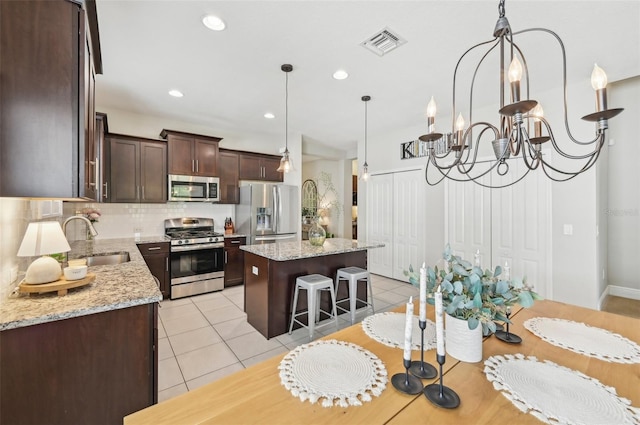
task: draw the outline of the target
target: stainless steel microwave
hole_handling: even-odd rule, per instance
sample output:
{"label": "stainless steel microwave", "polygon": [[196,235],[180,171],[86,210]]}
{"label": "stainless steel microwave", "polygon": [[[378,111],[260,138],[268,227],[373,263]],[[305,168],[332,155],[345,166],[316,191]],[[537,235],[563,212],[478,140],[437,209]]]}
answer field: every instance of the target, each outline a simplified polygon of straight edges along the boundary
{"label": "stainless steel microwave", "polygon": [[183,175],[170,175],[168,177],[168,201],[212,202],[220,202],[220,185],[218,177],[187,176]]}

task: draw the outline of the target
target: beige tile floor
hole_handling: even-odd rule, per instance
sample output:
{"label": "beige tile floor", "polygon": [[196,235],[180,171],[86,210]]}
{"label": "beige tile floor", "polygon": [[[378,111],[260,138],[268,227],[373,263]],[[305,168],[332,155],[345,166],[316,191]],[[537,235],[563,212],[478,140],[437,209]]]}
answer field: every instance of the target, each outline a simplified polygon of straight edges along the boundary
{"label": "beige tile floor", "polygon": [[[162,401],[176,396],[274,356],[288,352],[300,344],[309,342],[308,331],[302,328],[294,331],[291,335],[286,334],[267,340],[247,322],[243,307],[243,286],[236,286],[222,291],[178,300],[167,300],[160,303],[159,314],[159,359],[158,400]],[[372,289],[376,312],[388,311],[408,301],[409,296],[417,297],[418,289],[407,283],[372,274]],[[332,322],[316,331],[314,337],[319,338],[336,331]],[[340,314],[339,327],[351,326],[347,314]],[[362,309],[357,316],[358,322],[371,313],[371,309]]]}

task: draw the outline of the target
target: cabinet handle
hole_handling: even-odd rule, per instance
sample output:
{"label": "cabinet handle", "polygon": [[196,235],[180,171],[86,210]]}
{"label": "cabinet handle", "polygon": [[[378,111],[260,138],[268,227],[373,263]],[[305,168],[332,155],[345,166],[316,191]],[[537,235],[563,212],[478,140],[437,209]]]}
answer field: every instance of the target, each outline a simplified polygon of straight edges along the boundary
{"label": "cabinet handle", "polygon": [[225,258],[224,263],[227,264],[228,262],[227,255],[227,251],[224,252]]}
{"label": "cabinet handle", "polygon": [[142,186],[142,200],[145,200],[145,186]]}
{"label": "cabinet handle", "polygon": [[104,188],[104,194],[103,196],[106,200],[108,197],[108,182],[106,182],[103,184]]}
{"label": "cabinet handle", "polygon": [[160,247],[150,247],[146,250],[151,251],[159,250],[162,248]]}
{"label": "cabinet handle", "polygon": [[100,168],[99,163],[99,159],[100,158],[96,157],[95,162],[95,178],[94,185],[97,191],[98,188],[99,178],[99,172]]}
{"label": "cabinet handle", "polygon": [[139,192],[140,187],[138,186],[136,186],[136,195],[135,199],[137,200],[140,199],[139,194],[140,190]]}
{"label": "cabinet handle", "polygon": [[230,242],[230,243],[235,244],[240,244],[240,241],[238,240],[233,240],[231,241]]}
{"label": "cabinet handle", "polygon": [[165,271],[169,272],[169,258],[168,255],[165,259]]}
{"label": "cabinet handle", "polygon": [[196,172],[199,172],[199,160],[195,160],[196,168]]}
{"label": "cabinet handle", "polygon": [[192,160],[192,172],[195,172],[195,160]]}

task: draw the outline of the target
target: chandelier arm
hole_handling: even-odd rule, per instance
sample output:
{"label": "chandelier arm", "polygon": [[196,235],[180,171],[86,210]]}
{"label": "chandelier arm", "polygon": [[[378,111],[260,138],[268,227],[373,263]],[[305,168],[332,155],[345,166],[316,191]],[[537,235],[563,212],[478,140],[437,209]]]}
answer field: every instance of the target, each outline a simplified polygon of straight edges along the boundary
{"label": "chandelier arm", "polygon": [[[586,171],[592,167],[596,162],[599,157],[601,150],[596,150],[583,166],[580,170],[572,172],[568,171],[563,171],[556,168],[544,160],[544,158],[541,159],[543,165],[543,169],[545,169],[545,166],[557,173],[573,177]],[[548,177],[556,181],[565,181],[569,179],[560,180],[553,178],[545,171]],[[601,139],[604,141],[604,138]]]}
{"label": "chandelier arm", "polygon": [[488,185],[472,180],[474,183],[479,185],[480,186],[491,189],[499,189],[509,187],[516,184],[526,177],[531,170],[527,168],[527,170],[524,174],[514,181],[510,183],[502,185]]}
{"label": "chandelier arm", "polygon": [[566,53],[564,44],[559,36],[555,32],[545,28],[531,28],[527,29],[524,29],[514,33],[515,35],[527,32],[534,32],[536,31],[545,32],[553,36],[559,44],[562,55],[562,68],[563,90],[563,108],[565,128],[568,136],[575,143],[581,145],[586,145],[594,143],[595,140],[584,142],[577,140],[571,133],[568,120],[568,91],[567,76]]}
{"label": "chandelier arm", "polygon": [[[484,61],[493,50],[500,45],[500,40],[498,36],[494,39],[481,44],[487,44],[493,41],[496,41],[483,55],[475,68],[471,82],[471,85],[469,93],[469,122],[473,124],[473,97],[475,84],[477,75],[480,68]],[[455,102],[452,115],[452,128],[454,128],[455,123],[456,113]],[[454,93],[454,103],[455,101],[455,91]],[[481,46],[477,45],[473,48]],[[471,133],[471,138],[473,137]]]}
{"label": "chandelier arm", "polygon": [[572,155],[567,153],[563,151],[557,143],[552,130],[549,124],[543,116],[539,119],[544,123],[549,135],[553,148],[557,152],[562,156],[569,159],[585,159],[591,157],[598,151],[601,149],[604,139],[604,132],[598,132],[596,137],[588,144],[597,143],[597,145],[592,152],[582,155]]}
{"label": "chandelier arm", "polygon": [[[485,131],[493,130],[494,134],[494,137],[498,137],[499,133],[498,129],[490,123],[486,122],[480,122],[470,125],[470,126],[465,133],[463,140],[466,140],[466,134],[471,132],[473,128],[480,125],[484,125],[484,128],[480,132],[476,139],[475,147],[473,150],[474,154],[473,156],[473,160],[470,167],[465,172],[465,174],[469,173],[473,168],[477,161],[477,157],[479,149],[481,139]],[[466,157],[462,164],[462,165],[466,165],[469,158],[472,146],[470,146]]]}
{"label": "chandelier arm", "polygon": [[[522,157],[524,162],[528,169],[533,170],[537,169],[540,164],[540,156],[532,144],[529,137],[526,129],[522,127],[521,131],[525,134],[523,134],[523,148]],[[528,160],[531,159],[531,162]]]}
{"label": "chandelier arm", "polygon": [[[463,59],[468,54],[473,50],[483,45],[491,43],[496,42],[496,45],[492,46],[490,50],[486,52],[482,59],[494,48],[498,45],[500,37],[494,37],[493,39],[482,42],[475,45],[466,50],[458,60],[455,67],[453,77],[452,103],[452,123],[451,128],[454,129],[455,128],[456,110],[456,83],[458,70]],[[474,77],[475,79],[475,72]],[[477,73],[477,67],[476,70]],[[473,88],[473,82],[472,85]]]}
{"label": "chandelier arm", "polygon": [[425,179],[427,183],[431,186],[435,186],[442,182],[444,179],[448,177],[449,172],[448,170],[446,174],[442,172],[442,170],[436,166],[436,167],[441,174],[443,176],[435,182],[431,182],[429,179],[428,174],[428,170],[430,162],[431,161],[427,161],[427,163],[425,167]]}

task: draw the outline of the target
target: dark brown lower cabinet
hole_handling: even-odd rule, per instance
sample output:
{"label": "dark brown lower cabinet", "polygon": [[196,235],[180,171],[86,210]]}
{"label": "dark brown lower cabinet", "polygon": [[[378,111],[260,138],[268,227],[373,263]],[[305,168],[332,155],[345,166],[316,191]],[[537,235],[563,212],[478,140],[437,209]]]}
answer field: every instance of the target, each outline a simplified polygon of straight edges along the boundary
{"label": "dark brown lower cabinet", "polygon": [[243,284],[244,280],[244,252],[239,247],[246,244],[246,237],[233,237],[229,238],[225,238],[224,245],[224,251],[225,255],[224,264],[224,287],[229,287]]}
{"label": "dark brown lower cabinet", "polygon": [[164,299],[169,298],[170,292],[170,272],[169,268],[170,262],[170,242],[160,242],[158,243],[142,243],[137,245],[152,275],[158,279],[159,287]]}
{"label": "dark brown lower cabinet", "polygon": [[121,424],[124,416],[157,403],[157,303],[147,304],[8,330],[0,332],[0,424]]}

